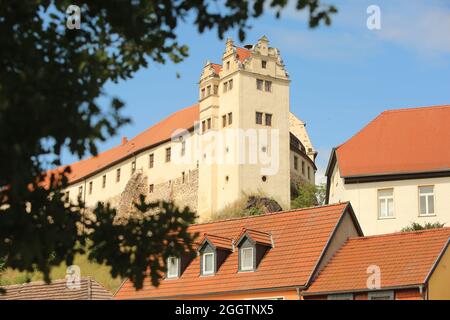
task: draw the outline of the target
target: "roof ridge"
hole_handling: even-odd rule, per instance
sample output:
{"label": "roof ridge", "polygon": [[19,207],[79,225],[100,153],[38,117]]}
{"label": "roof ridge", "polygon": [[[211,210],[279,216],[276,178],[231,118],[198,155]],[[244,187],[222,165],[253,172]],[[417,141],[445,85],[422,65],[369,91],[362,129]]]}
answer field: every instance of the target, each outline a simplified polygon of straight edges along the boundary
{"label": "roof ridge", "polygon": [[383,113],[390,113],[403,112],[414,111],[418,111],[426,109],[441,109],[450,108],[450,104],[446,104],[448,105],[442,105],[424,106],[414,107],[408,108],[408,107],[396,109],[389,109],[382,112]]}
{"label": "roof ridge", "polygon": [[391,233],[387,233],[383,234],[373,235],[358,237],[349,237],[349,240],[364,240],[370,238],[380,238],[398,236],[404,236],[413,234],[430,233],[435,233],[442,232],[446,230],[450,231],[450,227],[443,227],[441,228],[427,229],[423,230],[405,231],[406,232],[399,231]]}
{"label": "roof ridge", "polygon": [[315,206],[286,210],[275,212],[264,213],[259,215],[246,216],[240,217],[229,218],[220,220],[212,221],[197,223],[191,225],[192,227],[197,226],[201,226],[209,224],[214,224],[216,223],[232,221],[248,219],[261,217],[264,216],[275,215],[280,214],[289,213],[297,211],[304,211],[313,209],[330,207],[337,206],[346,205],[350,202],[346,201],[348,202],[343,202],[331,204]]}

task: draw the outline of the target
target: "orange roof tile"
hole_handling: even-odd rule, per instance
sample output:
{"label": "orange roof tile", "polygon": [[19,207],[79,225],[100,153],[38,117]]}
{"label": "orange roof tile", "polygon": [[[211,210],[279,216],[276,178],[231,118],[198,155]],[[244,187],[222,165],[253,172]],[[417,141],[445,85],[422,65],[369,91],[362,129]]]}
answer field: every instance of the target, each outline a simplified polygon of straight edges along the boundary
{"label": "orange roof tile", "polygon": [[450,105],[440,106],[386,111],[382,113],[359,132],[346,142],[337,148],[336,153],[341,175],[345,177],[403,173],[412,173],[434,171],[445,171],[450,170]]}
{"label": "orange roof tile", "polygon": [[248,235],[251,239],[257,243],[265,245],[272,246],[272,237],[270,233],[264,232],[259,231],[251,229],[243,228],[241,235],[238,238],[238,242],[244,235]]}
{"label": "orange roof tile", "polygon": [[333,292],[349,292],[357,290],[367,290],[367,280],[370,274],[366,271],[369,266],[379,266],[381,274],[381,288],[397,287],[424,284],[429,274],[442,251],[446,246],[450,236],[450,228],[444,228],[431,230],[390,234],[355,238],[351,238],[339,249],[313,282],[306,292],[307,294]]}
{"label": "orange roof tile", "polygon": [[[241,63],[242,63],[248,58],[251,56],[251,51],[245,48],[237,47],[236,48],[236,56]],[[211,63],[212,68],[213,66],[214,72],[214,73],[218,75],[221,71],[222,70],[222,66],[221,64]]]}
{"label": "orange roof tile", "polygon": [[205,240],[207,240],[213,245],[218,248],[226,249],[231,250],[233,249],[233,239],[219,236],[210,234],[205,234],[200,244],[201,245],[203,244]]}
{"label": "orange roof tile", "polygon": [[163,280],[158,288],[153,287],[148,279],[145,281],[143,289],[136,291],[130,281],[125,281],[114,297],[118,299],[134,299],[179,297],[245,290],[268,289],[278,287],[304,286],[309,279],[330,237],[349,203],[343,203],[327,206],[287,211],[209,223],[193,225],[189,228],[191,232],[205,233],[218,235],[236,240],[244,228],[256,230],[267,233],[271,233],[276,245],[268,251],[255,272],[238,273],[238,251],[236,250],[228,256],[219,269],[215,276],[200,277],[200,257],[196,257],[188,266],[179,279],[173,280]]}
{"label": "orange roof tile", "polygon": [[[172,134],[178,129],[189,129],[194,126],[194,122],[199,119],[199,105],[196,104],[179,111],[175,113],[153,126],[144,131],[135,137],[120,145],[112,148],[93,157],[70,164],[71,172],[68,176],[69,183],[73,183],[85,178],[110,165],[148,148],[171,138]],[[56,172],[54,170],[48,172]]]}

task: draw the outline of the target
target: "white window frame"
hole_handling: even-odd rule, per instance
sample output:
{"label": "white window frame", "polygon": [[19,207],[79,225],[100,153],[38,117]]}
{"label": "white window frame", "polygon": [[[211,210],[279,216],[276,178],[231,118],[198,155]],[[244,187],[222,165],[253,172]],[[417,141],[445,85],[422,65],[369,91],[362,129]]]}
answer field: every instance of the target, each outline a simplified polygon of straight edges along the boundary
{"label": "white window frame", "polygon": [[343,293],[341,294],[331,294],[327,296],[327,300],[354,300],[354,296],[353,293]]}
{"label": "white window frame", "polygon": [[[423,185],[418,187],[418,195],[419,201],[418,206],[419,212],[419,216],[435,216],[435,212],[436,210],[435,205],[436,203],[435,198],[434,185]],[[422,213],[421,210],[421,198],[423,197],[425,198],[426,208],[426,213]],[[433,198],[433,211],[431,214],[429,211],[429,201],[428,201],[430,194]],[[427,188],[425,187],[430,187],[434,190],[431,192],[421,192],[421,188]]]}
{"label": "white window frame", "polygon": [[[180,259],[176,257],[169,257],[167,260],[167,278],[169,279],[178,278],[179,276],[179,267]],[[174,273],[171,272],[170,265],[171,267],[170,261],[171,259],[175,259],[176,263],[176,272]]]}
{"label": "white window frame", "polygon": [[[391,219],[395,218],[395,204],[394,189],[392,188],[386,188],[384,189],[378,189],[377,192],[377,201],[378,215],[378,219]],[[386,211],[386,215],[384,216],[381,215],[381,200],[385,200]],[[392,190],[392,196],[380,196],[379,192],[386,191],[388,190]],[[392,199],[392,215],[389,215],[389,210],[388,204],[390,199]]]}
{"label": "white window frame", "polygon": [[[253,271],[254,269],[254,249],[255,248],[251,247],[240,248],[240,266],[241,271]],[[246,250],[251,251],[251,266],[244,266],[244,256],[243,252]]]}
{"label": "white window frame", "polygon": [[[210,275],[214,274],[214,261],[215,253],[211,252],[207,252],[202,254],[202,275]],[[206,270],[206,263],[205,263],[207,255],[208,256],[212,256],[212,270],[209,270],[211,271]]]}

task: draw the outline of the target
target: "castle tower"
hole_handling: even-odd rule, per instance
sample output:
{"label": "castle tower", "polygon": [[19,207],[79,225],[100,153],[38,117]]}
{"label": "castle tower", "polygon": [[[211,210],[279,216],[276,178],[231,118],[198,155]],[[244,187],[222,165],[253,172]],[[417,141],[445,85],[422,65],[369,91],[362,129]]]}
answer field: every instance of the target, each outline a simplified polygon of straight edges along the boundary
{"label": "castle tower", "polygon": [[200,217],[207,217],[246,195],[257,194],[266,195],[274,199],[285,209],[290,208],[289,109],[289,79],[278,50],[270,47],[268,39],[264,36],[255,45],[242,48],[236,47],[231,39],[227,40],[221,65],[207,62],[203,69],[199,84],[200,124],[201,143],[203,147],[199,167],[198,212]]}

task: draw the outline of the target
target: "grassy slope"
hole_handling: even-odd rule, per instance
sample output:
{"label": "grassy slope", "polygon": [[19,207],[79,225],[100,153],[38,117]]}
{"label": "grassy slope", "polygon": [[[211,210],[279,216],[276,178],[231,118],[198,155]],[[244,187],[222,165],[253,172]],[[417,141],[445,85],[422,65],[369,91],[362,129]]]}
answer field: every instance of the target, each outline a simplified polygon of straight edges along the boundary
{"label": "grassy slope", "polygon": [[[119,278],[114,279],[110,274],[110,268],[104,265],[89,262],[85,255],[77,255],[74,260],[74,264],[79,266],[81,270],[81,276],[84,277],[90,276],[110,291],[114,293],[123,280]],[[37,272],[31,273],[19,272],[19,271],[7,269],[2,273],[0,275],[0,285],[20,284],[29,281],[43,280],[42,274]],[[51,274],[51,279],[64,279],[66,275],[66,265],[64,264],[52,269]]]}

